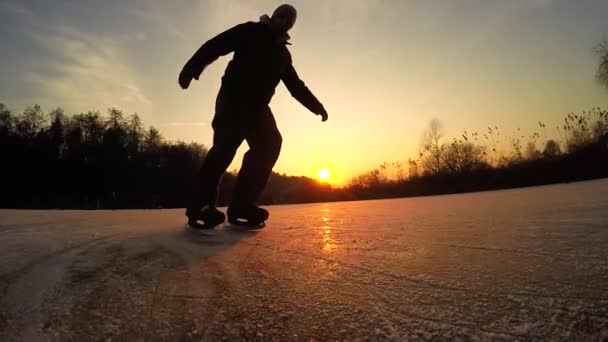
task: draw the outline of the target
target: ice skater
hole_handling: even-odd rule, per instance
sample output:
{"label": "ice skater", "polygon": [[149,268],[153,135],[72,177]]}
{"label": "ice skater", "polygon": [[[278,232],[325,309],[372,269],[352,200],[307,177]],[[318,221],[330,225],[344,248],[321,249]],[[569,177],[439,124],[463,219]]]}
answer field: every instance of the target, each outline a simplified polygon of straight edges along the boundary
{"label": "ice skater", "polygon": [[203,44],[185,65],[179,75],[179,85],[187,90],[193,78],[197,80],[205,68],[219,57],[235,52],[226,69],[216,101],[212,125],[214,132],[213,143],[201,167],[200,174],[189,205],[186,210],[189,225],[202,228],[209,228],[225,222],[225,215],[215,207],[219,181],[232,161],[239,146],[245,139],[250,147],[245,154],[227,213],[229,223],[260,227],[268,217],[268,211],[255,204],[265,186],[274,165],[280,153],[282,138],[269,105],[278,83],[282,80],[293,97],[324,121],[329,117],[325,108],[300,79],[293,66],[288,46],[290,37],[287,32],[294,26],[297,15],[296,9],[290,5],[280,5],[271,16],[263,15],[258,22],[247,22],[236,26],[220,34]]}

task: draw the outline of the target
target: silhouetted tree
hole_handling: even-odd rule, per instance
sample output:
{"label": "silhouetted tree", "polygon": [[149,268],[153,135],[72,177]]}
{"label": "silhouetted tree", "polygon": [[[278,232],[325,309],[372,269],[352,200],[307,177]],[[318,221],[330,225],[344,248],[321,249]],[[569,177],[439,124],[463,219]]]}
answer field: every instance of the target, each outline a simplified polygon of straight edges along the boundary
{"label": "silhouetted tree", "polygon": [[596,140],[602,139],[608,136],[608,110],[601,110],[600,108],[596,108],[591,112],[595,114],[595,121],[592,127],[593,135]]}
{"label": "silhouetted tree", "polygon": [[145,133],[144,144],[144,148],[148,151],[158,151],[163,142],[163,139],[160,133],[155,127],[151,126],[147,132]]}
{"label": "silhouetted tree", "polygon": [[597,45],[596,50],[600,60],[596,76],[599,82],[608,88],[608,39],[605,38]]}
{"label": "silhouetted tree", "polygon": [[106,124],[103,120],[101,113],[94,111],[90,111],[86,113],[75,114],[72,120],[74,125],[79,127],[81,131],[82,135],[82,141],[91,144],[96,144],[100,143],[103,137]]}
{"label": "silhouetted tree", "polygon": [[136,155],[139,150],[144,138],[145,134],[141,120],[138,114],[136,113],[129,117],[127,124],[127,134],[128,138],[127,149],[129,153],[130,158],[132,158]]}
{"label": "silhouetted tree", "polygon": [[390,163],[386,162],[380,165],[379,169],[382,174],[382,177],[388,180],[393,181],[399,181],[405,179],[407,172],[406,167],[406,163],[399,161]]}
{"label": "silhouetted tree", "polygon": [[410,158],[408,160],[408,176],[410,180],[415,178],[419,177],[420,173],[419,166],[419,162]]}
{"label": "silhouetted tree", "polygon": [[599,141],[602,141],[608,137],[608,111],[597,108],[577,114],[571,113],[566,116],[564,120],[563,130],[566,135],[565,140],[566,148],[568,153],[574,152],[598,145]]}
{"label": "silhouetted tree", "polygon": [[12,134],[14,123],[14,118],[12,115],[11,111],[2,103],[0,103],[0,137],[7,137],[11,132]]}
{"label": "silhouetted tree", "polygon": [[443,167],[443,158],[444,146],[440,145],[440,141],[443,136],[443,128],[441,122],[435,118],[431,120],[431,121],[428,127],[422,135],[421,148],[421,159],[424,170],[431,173],[440,173]]}
{"label": "silhouetted tree", "polygon": [[[0,103],[0,154],[2,158],[0,177],[3,181],[0,202],[1,207],[123,208],[134,207],[179,207],[185,205],[193,182],[207,153],[206,146],[197,143],[167,142],[156,128],[150,127],[145,132],[140,118],[135,114],[126,119],[122,111],[111,107],[105,116],[95,111],[66,116],[60,107],[43,116],[40,106],[27,107],[23,114],[15,117],[7,107]],[[487,139],[493,148],[489,157],[486,146],[476,144],[478,133],[465,134],[449,143],[441,143],[443,133],[439,120],[433,120],[424,134],[420,158],[400,162],[384,163],[377,168],[353,178],[346,188],[336,189],[307,177],[296,177],[273,173],[260,199],[262,204],[297,203],[318,201],[364,199],[460,192],[542,184],[608,176],[608,112],[598,108],[579,114],[569,114],[565,120],[563,141],[567,149],[564,153],[555,139],[546,141],[542,154],[535,148],[539,134],[533,134],[525,152],[521,150],[520,141],[525,137],[519,132],[509,140],[513,146],[501,158],[497,158],[498,127],[488,128]],[[219,195],[221,204],[227,205],[236,179],[235,171],[223,176]]]}
{"label": "silhouetted tree", "polygon": [[526,146],[525,155],[526,159],[530,160],[534,160],[538,159],[542,157],[542,153],[536,148],[536,144],[533,142],[529,142]]}
{"label": "silhouetted tree", "polygon": [[46,122],[46,118],[42,110],[40,105],[37,104],[32,107],[27,107],[21,115],[17,117],[16,128],[20,135],[28,139],[31,139],[42,130]]}
{"label": "silhouetted tree", "polygon": [[546,142],[546,143],[542,153],[545,158],[554,158],[560,155],[561,153],[561,149],[559,143],[556,141],[551,139]]}
{"label": "silhouetted tree", "polygon": [[352,178],[349,183],[350,186],[364,188],[372,188],[386,182],[386,179],[378,169],[372,170]]}
{"label": "silhouetted tree", "polygon": [[116,128],[124,130],[126,125],[124,118],[124,115],[122,111],[113,107],[108,109],[108,119],[105,121],[105,125],[110,128]]}
{"label": "silhouetted tree", "polygon": [[75,116],[66,120],[65,129],[65,152],[68,160],[83,160],[83,132],[82,121],[77,119]]}
{"label": "silhouetted tree", "polygon": [[54,152],[55,160],[61,156],[64,146],[65,140],[65,117],[63,109],[59,108],[56,108],[49,113],[51,124],[49,130],[50,141]]}
{"label": "silhouetted tree", "polygon": [[477,146],[470,142],[455,139],[453,142],[444,148],[444,157],[443,155],[445,170],[449,173],[466,173],[478,169],[486,167],[487,164],[484,160],[484,148]]}

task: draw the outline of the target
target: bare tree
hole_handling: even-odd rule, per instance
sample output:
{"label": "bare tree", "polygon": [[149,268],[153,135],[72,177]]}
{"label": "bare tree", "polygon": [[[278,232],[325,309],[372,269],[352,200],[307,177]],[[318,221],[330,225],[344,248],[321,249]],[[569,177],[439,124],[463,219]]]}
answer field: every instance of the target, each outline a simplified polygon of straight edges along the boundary
{"label": "bare tree", "polygon": [[543,156],[547,158],[554,158],[560,155],[561,153],[561,149],[559,143],[556,141],[551,139],[546,142],[545,147],[543,151]]}
{"label": "bare tree", "polygon": [[112,107],[107,110],[108,114],[108,118],[106,122],[107,125],[111,127],[121,127],[121,128],[125,126],[124,114],[121,110],[114,107]]}
{"label": "bare tree", "polygon": [[370,171],[369,171],[352,178],[349,183],[349,186],[353,187],[366,188],[372,188],[380,185],[381,184],[387,182],[383,175],[379,169],[375,169]]}
{"label": "bare tree", "polygon": [[542,157],[542,153],[536,148],[536,143],[531,141],[526,145],[525,156],[528,160],[534,160],[538,159]]}
{"label": "bare tree", "polygon": [[598,68],[596,76],[599,82],[608,88],[608,39],[604,38],[596,47],[596,51],[600,58],[600,62]]}
{"label": "bare tree", "polygon": [[127,147],[130,155],[132,158],[139,151],[144,139],[145,133],[143,125],[141,119],[137,113],[133,113],[128,119],[126,126],[128,139],[128,143]]}
{"label": "bare tree", "polygon": [[49,130],[51,143],[54,147],[56,152],[56,159],[60,156],[64,147],[65,139],[65,120],[66,122],[65,114],[63,109],[58,107],[58,108],[52,110],[49,114],[50,119],[51,123]]}
{"label": "bare tree", "polygon": [[14,118],[12,115],[11,111],[2,103],[0,103],[0,135],[7,135],[13,130]]}
{"label": "bare tree", "polygon": [[421,153],[422,165],[426,171],[433,173],[438,173],[442,170],[444,146],[440,144],[440,141],[443,136],[443,127],[441,123],[438,119],[434,118],[431,121],[428,127],[422,135],[421,148]]}
{"label": "bare tree", "polygon": [[27,107],[22,114],[18,117],[17,126],[17,130],[24,136],[28,137],[32,137],[37,134],[38,134],[41,129],[43,129],[47,121],[45,116],[39,104],[37,104],[32,107]]}
{"label": "bare tree", "polygon": [[486,167],[488,165],[484,159],[484,148],[467,141],[459,140],[455,139],[452,143],[446,146],[443,154],[444,164],[444,168],[447,172],[454,173],[463,173],[470,172],[474,170]]}
{"label": "bare tree", "polygon": [[160,133],[155,127],[151,126],[150,126],[149,130],[145,133],[144,148],[148,151],[158,151],[158,150],[163,143],[163,138]]}
{"label": "bare tree", "polygon": [[419,163],[417,160],[414,160],[410,158],[409,157],[407,163],[408,167],[408,177],[410,180],[416,178],[420,176]]}

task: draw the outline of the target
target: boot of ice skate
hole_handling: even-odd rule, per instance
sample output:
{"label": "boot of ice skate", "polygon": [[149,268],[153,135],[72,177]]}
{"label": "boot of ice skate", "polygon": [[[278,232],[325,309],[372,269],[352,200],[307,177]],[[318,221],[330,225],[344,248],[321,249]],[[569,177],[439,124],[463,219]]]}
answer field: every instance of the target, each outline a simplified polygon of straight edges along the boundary
{"label": "boot of ice skate", "polygon": [[269,212],[264,209],[254,205],[250,205],[248,206],[232,206],[228,208],[228,220],[231,224],[253,228],[260,228],[264,226],[264,223],[269,216]]}
{"label": "boot of ice skate", "polygon": [[188,218],[188,225],[194,228],[203,229],[211,229],[220,224],[224,222],[226,218],[225,214],[218,210],[215,206],[211,205],[206,205],[201,209],[196,209],[188,208],[186,211],[186,215]]}

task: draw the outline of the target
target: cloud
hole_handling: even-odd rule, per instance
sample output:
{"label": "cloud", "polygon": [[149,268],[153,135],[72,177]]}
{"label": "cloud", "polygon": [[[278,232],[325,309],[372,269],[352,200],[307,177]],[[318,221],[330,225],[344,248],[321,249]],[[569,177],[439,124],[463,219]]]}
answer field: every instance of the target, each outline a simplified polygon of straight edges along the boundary
{"label": "cloud", "polygon": [[180,40],[185,41],[189,40],[190,38],[187,34],[183,33],[179,26],[174,23],[172,18],[167,15],[168,10],[162,10],[155,8],[131,8],[129,11],[130,14],[135,17],[143,20],[153,24],[172,36]]}
{"label": "cloud", "polygon": [[22,73],[24,80],[33,86],[32,93],[37,93],[49,102],[80,110],[116,107],[129,111],[144,112],[150,109],[152,103],[139,86],[136,75],[125,54],[129,44],[135,40],[143,40],[147,37],[143,33],[131,34],[129,36],[91,33],[69,25],[66,21],[53,19],[39,14],[21,5],[3,3],[0,8],[19,17],[24,35],[34,43],[37,52],[43,55],[35,58],[33,65]]}
{"label": "cloud", "polygon": [[20,5],[16,3],[6,2],[0,2],[0,12],[10,13],[13,16],[17,16],[21,18],[26,19],[30,21],[36,17],[32,11],[27,8]]}

